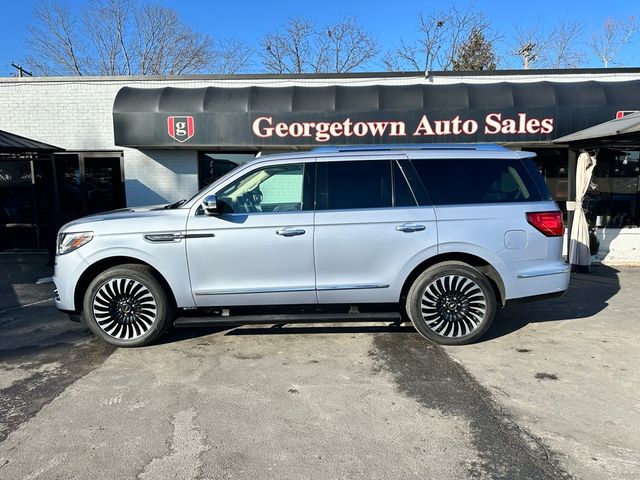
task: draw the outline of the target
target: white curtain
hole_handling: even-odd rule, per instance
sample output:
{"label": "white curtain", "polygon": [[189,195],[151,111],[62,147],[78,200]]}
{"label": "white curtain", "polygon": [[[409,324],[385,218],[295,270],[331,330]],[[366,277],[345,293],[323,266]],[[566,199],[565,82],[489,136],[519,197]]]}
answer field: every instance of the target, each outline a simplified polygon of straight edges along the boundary
{"label": "white curtain", "polygon": [[589,235],[589,229],[585,214],[582,206],[582,202],[591,182],[592,173],[597,163],[596,156],[584,152],[579,155],[577,160],[576,175],[576,191],[575,210],[571,230],[569,254],[569,262],[571,265],[589,268],[591,261]]}

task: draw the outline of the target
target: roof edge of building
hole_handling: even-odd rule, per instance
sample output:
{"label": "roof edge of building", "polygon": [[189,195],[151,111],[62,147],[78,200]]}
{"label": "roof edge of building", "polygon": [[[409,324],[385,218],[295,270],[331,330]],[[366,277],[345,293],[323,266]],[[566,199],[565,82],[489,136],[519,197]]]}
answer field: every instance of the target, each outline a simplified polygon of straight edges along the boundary
{"label": "roof edge of building", "polygon": [[0,83],[77,82],[134,82],[139,81],[146,82],[153,81],[224,80],[297,80],[382,79],[405,79],[416,78],[427,79],[432,78],[463,79],[480,78],[489,79],[493,77],[537,77],[541,76],[552,77],[579,76],[606,76],[623,74],[640,75],[640,67],[625,67],[623,68],[590,68],[568,69],[533,69],[527,70],[515,69],[484,71],[437,71],[423,72],[419,71],[403,72],[368,72],[346,73],[302,74],[205,74],[150,76],[62,76],[40,77],[6,77],[0,78]]}

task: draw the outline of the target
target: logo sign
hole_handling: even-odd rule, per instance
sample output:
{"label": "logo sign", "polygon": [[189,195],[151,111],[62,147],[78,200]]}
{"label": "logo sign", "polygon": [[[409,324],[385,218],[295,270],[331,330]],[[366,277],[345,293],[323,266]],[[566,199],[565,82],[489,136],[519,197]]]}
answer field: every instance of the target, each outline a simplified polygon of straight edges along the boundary
{"label": "logo sign", "polygon": [[167,131],[170,137],[171,137],[179,142],[184,142],[193,137],[195,131],[194,126],[194,120],[192,116],[167,116]]}
{"label": "logo sign", "polygon": [[616,112],[616,117],[614,118],[619,119],[624,117],[627,115],[638,112],[636,111],[638,110],[622,110]]}

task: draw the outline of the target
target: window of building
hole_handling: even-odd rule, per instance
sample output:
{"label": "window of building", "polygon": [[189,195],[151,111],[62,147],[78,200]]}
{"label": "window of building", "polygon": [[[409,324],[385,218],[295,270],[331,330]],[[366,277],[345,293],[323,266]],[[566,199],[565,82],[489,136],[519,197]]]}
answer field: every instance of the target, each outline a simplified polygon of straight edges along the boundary
{"label": "window of building", "polygon": [[255,158],[255,153],[213,153],[201,152],[199,156],[199,189],[206,187],[224,175],[238,166],[242,165]]}
{"label": "window of building", "polygon": [[640,151],[621,151],[602,149],[597,153],[597,163],[592,176],[591,185],[586,194],[583,203],[589,223],[593,226],[612,227],[617,228],[640,225]]}

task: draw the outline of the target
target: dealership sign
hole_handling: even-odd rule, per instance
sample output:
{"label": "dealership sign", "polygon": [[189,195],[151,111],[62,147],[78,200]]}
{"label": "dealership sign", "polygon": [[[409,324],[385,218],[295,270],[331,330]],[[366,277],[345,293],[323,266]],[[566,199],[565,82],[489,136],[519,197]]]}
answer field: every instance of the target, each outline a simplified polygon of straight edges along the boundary
{"label": "dealership sign", "polygon": [[628,111],[640,110],[640,80],[621,81],[456,83],[439,85],[369,85],[357,86],[331,85],[307,87],[297,86],[268,87],[264,86],[181,88],[121,88],[116,97],[113,112],[115,145],[142,148],[226,148],[308,146],[327,144],[351,144],[475,142],[547,142],[609,120]]}
{"label": "dealership sign", "polygon": [[427,115],[423,115],[416,125],[409,125],[404,121],[354,121],[349,117],[341,121],[327,122],[302,121],[298,122],[275,122],[272,116],[260,116],[252,122],[252,131],[255,136],[262,139],[277,137],[282,138],[308,138],[320,143],[355,137],[359,138],[404,137],[435,137],[483,134],[488,136],[492,135],[525,134],[548,134],[554,131],[554,118],[529,118],[526,113],[518,113],[515,118],[505,116],[501,113],[488,113],[481,122],[469,118],[465,119],[458,115],[448,119],[430,119]]}

